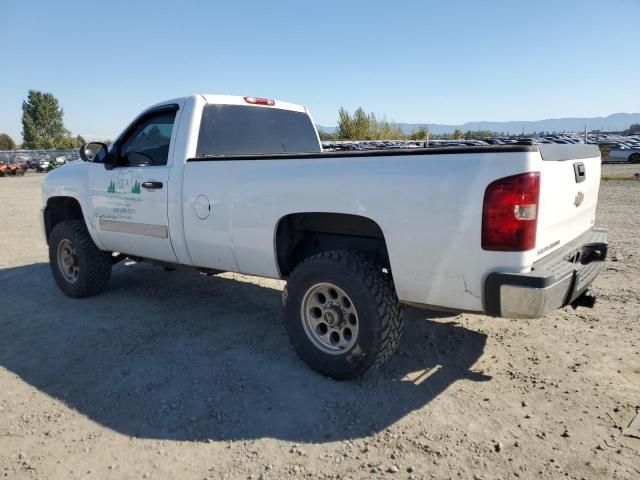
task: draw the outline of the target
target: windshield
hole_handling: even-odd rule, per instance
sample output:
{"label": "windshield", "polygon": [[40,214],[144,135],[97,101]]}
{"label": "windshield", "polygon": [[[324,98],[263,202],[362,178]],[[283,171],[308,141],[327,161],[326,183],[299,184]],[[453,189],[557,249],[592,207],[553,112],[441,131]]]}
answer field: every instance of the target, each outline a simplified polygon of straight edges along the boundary
{"label": "windshield", "polygon": [[196,156],[284,153],[301,153],[321,151],[314,127],[307,113],[272,108],[236,105],[208,105],[204,107],[197,148]]}

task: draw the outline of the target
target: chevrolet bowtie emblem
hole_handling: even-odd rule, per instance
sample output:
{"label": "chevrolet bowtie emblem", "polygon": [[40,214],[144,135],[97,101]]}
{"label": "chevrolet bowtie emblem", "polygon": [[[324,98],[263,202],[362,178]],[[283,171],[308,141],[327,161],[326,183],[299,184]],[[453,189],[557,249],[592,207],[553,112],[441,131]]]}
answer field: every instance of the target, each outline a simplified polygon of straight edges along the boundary
{"label": "chevrolet bowtie emblem", "polygon": [[579,207],[582,203],[584,199],[584,193],[582,192],[578,192],[575,197],[574,201],[574,205],[577,207]]}

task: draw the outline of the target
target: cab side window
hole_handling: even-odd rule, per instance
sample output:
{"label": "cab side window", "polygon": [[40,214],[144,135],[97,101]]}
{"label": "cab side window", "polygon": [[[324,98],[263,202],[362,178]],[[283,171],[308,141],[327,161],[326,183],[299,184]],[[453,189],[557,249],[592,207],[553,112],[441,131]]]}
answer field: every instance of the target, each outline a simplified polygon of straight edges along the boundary
{"label": "cab side window", "polygon": [[147,165],[166,165],[168,158],[170,141],[176,115],[175,111],[166,111],[145,117],[139,121],[125,138],[119,150],[117,165],[122,166]]}

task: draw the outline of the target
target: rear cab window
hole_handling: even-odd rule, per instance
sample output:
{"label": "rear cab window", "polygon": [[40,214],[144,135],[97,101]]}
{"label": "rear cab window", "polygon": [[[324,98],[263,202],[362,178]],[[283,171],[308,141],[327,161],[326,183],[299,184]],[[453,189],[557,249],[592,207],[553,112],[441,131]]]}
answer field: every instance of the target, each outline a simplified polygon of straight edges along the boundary
{"label": "rear cab window", "polygon": [[219,156],[285,153],[313,153],[320,152],[321,148],[313,125],[307,113],[269,107],[234,105],[206,105],[203,111],[196,153],[197,156]]}

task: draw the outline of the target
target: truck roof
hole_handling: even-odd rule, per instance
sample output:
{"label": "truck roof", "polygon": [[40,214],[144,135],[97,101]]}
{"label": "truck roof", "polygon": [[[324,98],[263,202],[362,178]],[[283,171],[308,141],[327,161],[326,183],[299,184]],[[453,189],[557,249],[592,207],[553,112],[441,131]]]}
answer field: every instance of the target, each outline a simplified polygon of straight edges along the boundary
{"label": "truck roof", "polygon": [[204,94],[195,94],[193,95],[171,99],[153,105],[144,110],[147,111],[158,107],[169,104],[174,103],[182,104],[186,99],[200,96],[209,104],[237,105],[252,106],[262,108],[276,108],[280,109],[300,112],[309,114],[308,110],[304,106],[278,100],[273,100],[274,104],[272,105],[261,105],[247,102],[246,98],[259,98],[257,97],[234,95]]}
{"label": "truck roof", "polygon": [[307,109],[303,106],[287,102],[277,100],[273,100],[275,104],[271,106],[263,105],[257,105],[249,103],[245,100],[248,98],[255,98],[257,97],[244,96],[228,95],[204,94],[202,96],[208,104],[244,105],[259,106],[266,108],[277,108],[281,109],[308,113]]}

